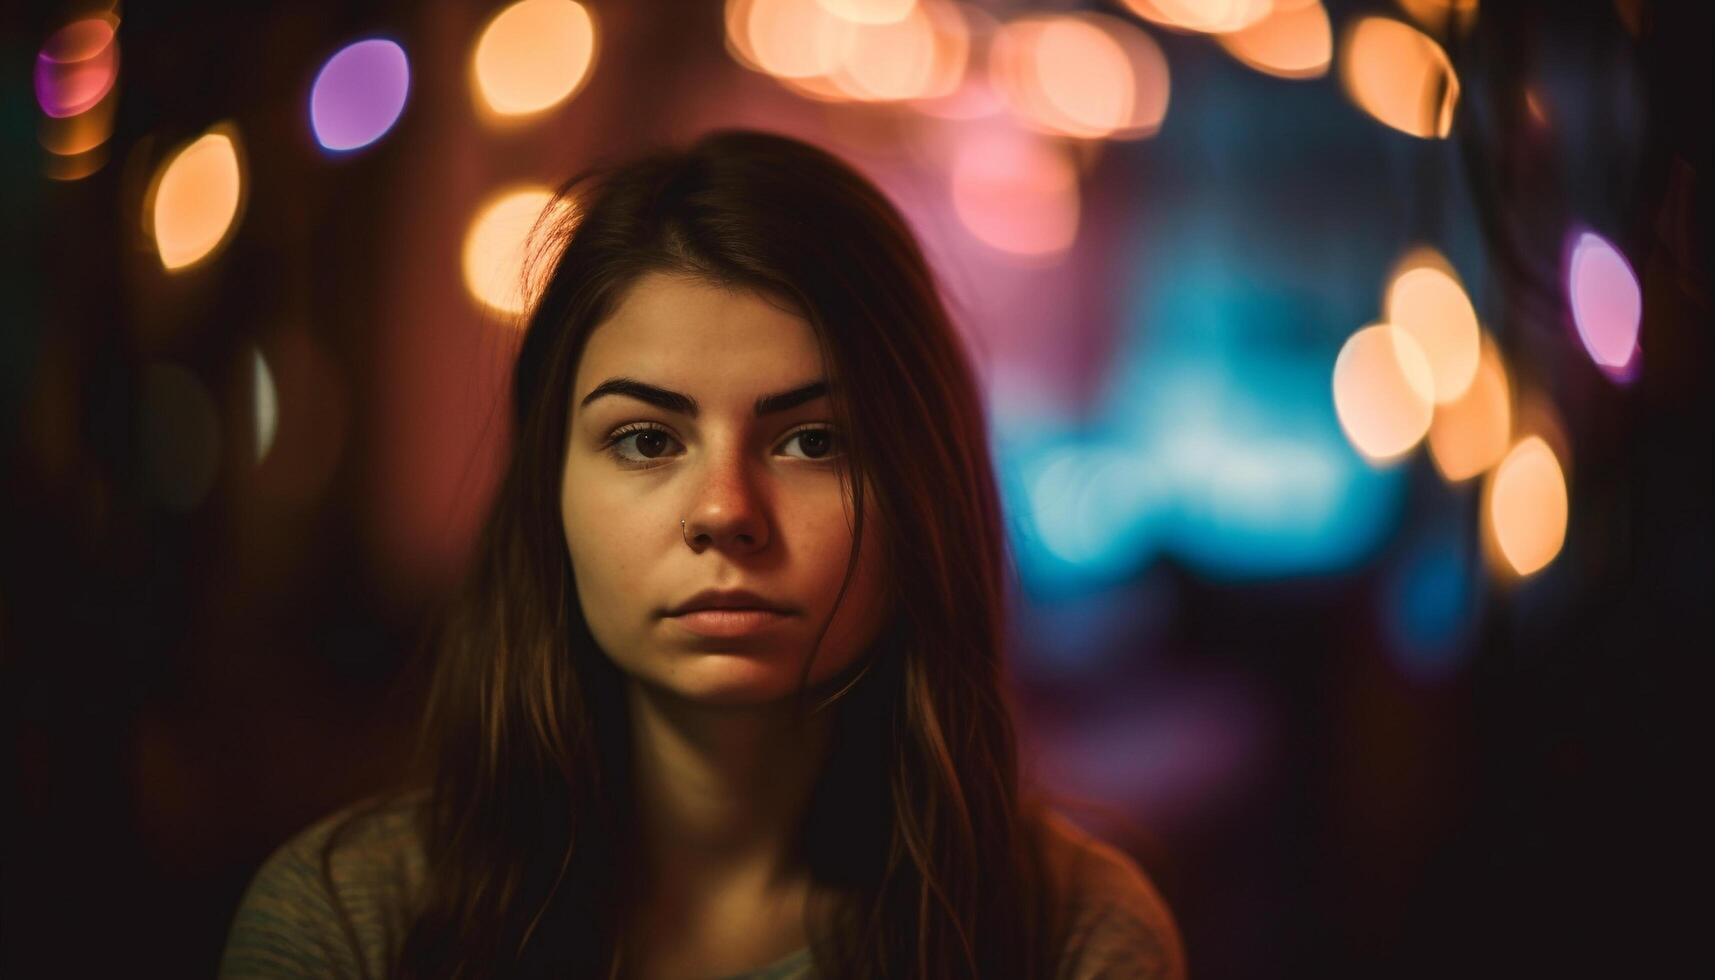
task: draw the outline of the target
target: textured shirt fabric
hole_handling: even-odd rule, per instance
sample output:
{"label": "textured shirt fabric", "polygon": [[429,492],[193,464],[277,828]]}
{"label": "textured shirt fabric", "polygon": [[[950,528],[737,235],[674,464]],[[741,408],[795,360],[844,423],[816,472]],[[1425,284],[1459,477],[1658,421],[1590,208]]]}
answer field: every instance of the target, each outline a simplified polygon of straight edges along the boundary
{"label": "textured shirt fabric", "polygon": [[[412,900],[425,883],[426,864],[411,797],[365,814],[343,832],[330,860],[328,878],[322,874],[321,855],[330,835],[350,811],[335,813],[296,835],[266,859],[240,901],[220,964],[220,978],[274,980],[286,978],[383,978],[410,925]],[[1071,927],[1055,980],[1182,980],[1186,972],[1184,951],[1172,915],[1151,883],[1129,856],[1056,815],[1050,815],[1047,854],[1052,873],[1068,898]],[[770,964],[723,980],[814,980],[816,974],[808,946]],[[343,921],[335,905],[335,892],[350,921]]]}

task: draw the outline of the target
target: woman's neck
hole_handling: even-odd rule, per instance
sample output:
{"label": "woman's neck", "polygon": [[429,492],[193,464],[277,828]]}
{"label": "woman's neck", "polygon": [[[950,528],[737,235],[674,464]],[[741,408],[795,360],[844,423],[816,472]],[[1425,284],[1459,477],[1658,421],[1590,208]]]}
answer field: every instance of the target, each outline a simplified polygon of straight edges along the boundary
{"label": "woman's neck", "polygon": [[735,894],[762,900],[803,889],[805,875],[796,845],[811,793],[826,758],[832,723],[829,713],[818,714],[794,726],[790,703],[757,708],[700,705],[633,680],[628,687],[637,826],[645,893],[672,905],[694,905]]}

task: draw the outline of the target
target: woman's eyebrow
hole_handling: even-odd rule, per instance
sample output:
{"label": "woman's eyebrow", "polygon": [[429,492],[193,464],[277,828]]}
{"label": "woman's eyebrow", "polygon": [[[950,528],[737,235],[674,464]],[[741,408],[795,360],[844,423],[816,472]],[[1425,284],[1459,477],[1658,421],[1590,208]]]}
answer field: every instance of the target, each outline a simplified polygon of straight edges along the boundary
{"label": "woman's eyebrow", "polygon": [[[579,403],[580,410],[599,398],[611,395],[624,395],[652,404],[664,410],[696,418],[699,411],[698,403],[691,396],[627,377],[614,377],[604,381],[589,392]],[[819,379],[778,393],[761,396],[755,401],[754,414],[759,417],[788,410],[828,394],[827,381]]]}

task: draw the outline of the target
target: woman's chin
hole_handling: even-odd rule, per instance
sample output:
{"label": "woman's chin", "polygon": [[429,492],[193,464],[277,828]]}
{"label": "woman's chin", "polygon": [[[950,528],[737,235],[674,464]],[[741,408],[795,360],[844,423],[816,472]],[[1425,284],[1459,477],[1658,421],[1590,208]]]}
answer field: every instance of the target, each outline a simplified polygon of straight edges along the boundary
{"label": "woman's chin", "polygon": [[697,651],[675,655],[682,661],[657,677],[657,684],[668,692],[686,701],[712,706],[733,707],[763,707],[790,700],[798,686],[802,663],[775,658],[757,652]]}

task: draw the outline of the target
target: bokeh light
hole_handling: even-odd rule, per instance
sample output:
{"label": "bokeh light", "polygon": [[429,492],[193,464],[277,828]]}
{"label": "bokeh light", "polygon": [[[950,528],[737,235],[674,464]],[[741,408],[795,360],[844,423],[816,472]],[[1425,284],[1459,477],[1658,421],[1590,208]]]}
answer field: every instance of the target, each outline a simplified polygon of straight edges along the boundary
{"label": "bokeh light", "polygon": [[554,200],[553,191],[540,185],[501,191],[480,208],[465,237],[463,252],[463,272],[468,291],[485,306],[507,315],[525,313],[550,264],[536,253],[556,224],[557,216],[544,217],[544,212]]}
{"label": "bokeh light", "polygon": [[86,152],[70,156],[51,154],[44,162],[44,176],[57,181],[72,181],[84,178],[100,170],[108,158],[106,146],[99,146]]}
{"label": "bokeh light", "polygon": [[1448,483],[1457,483],[1479,475],[1494,466],[1506,453],[1512,437],[1512,417],[1511,388],[1502,352],[1486,333],[1482,338],[1477,369],[1471,383],[1459,398],[1436,407],[1428,438],[1432,461],[1441,475]]}
{"label": "bokeh light", "polygon": [[1047,259],[1065,252],[1076,238],[1080,210],[1077,172],[1072,160],[1052,142],[1027,134],[994,130],[962,142],[954,152],[951,176],[953,205],[962,224],[979,241],[1015,258]]}
{"label": "bokeh light", "polygon": [[1303,79],[1325,76],[1332,59],[1333,35],[1328,12],[1319,0],[1306,2],[1281,3],[1267,16],[1246,27],[1216,35],[1216,42],[1238,61],[1260,72],[1280,78]]}
{"label": "bokeh light", "polygon": [[784,79],[824,76],[835,68],[841,35],[851,26],[850,22],[839,19],[814,0],[741,0],[735,4],[734,16],[743,16],[742,49],[760,70]]}
{"label": "bokeh light", "polygon": [[181,271],[207,258],[227,241],[238,220],[244,197],[244,171],[236,128],[223,123],[172,154],[159,168],[145,203],[146,222],[163,265],[169,271]]}
{"label": "bokeh light", "polygon": [[928,91],[911,105],[925,115],[941,119],[964,120],[993,116],[1004,110],[1004,104],[989,83],[987,72],[974,70],[980,56],[985,58],[993,35],[999,28],[999,22],[984,10],[968,3],[946,3],[939,0],[927,0],[924,5],[936,35],[936,61]]}
{"label": "bokeh light", "polygon": [[890,21],[854,23],[835,33],[835,55],[829,77],[842,92],[861,100],[901,100],[929,96],[936,66],[937,44],[936,30],[921,4],[913,4],[900,16]]}
{"label": "bokeh light", "polygon": [[278,423],[278,410],[277,391],[272,373],[261,350],[252,348],[252,373],[254,432],[254,460],[258,463],[265,459],[272,447]]}
{"label": "bokeh light", "polygon": [[65,118],[84,113],[100,102],[113,88],[118,77],[119,55],[116,33],[119,21],[113,14],[103,14],[71,22],[50,36],[38,53],[34,69],[35,94],[41,110],[51,118]]}
{"label": "bokeh light", "polygon": [[573,0],[522,0],[503,9],[489,21],[476,46],[472,62],[472,81],[481,103],[501,117],[537,114],[571,98],[590,78],[598,49],[597,26],[589,9]]}
{"label": "bokeh light", "polygon": [[[1165,27],[1184,32],[1215,33],[1238,31],[1257,23],[1270,15],[1276,4],[1275,0],[1123,0],[1124,5],[1140,17]],[[1280,0],[1287,4],[1295,0]]]}
{"label": "bokeh light", "polygon": [[1350,443],[1370,463],[1390,462],[1409,452],[1425,436],[1433,419],[1433,373],[1428,359],[1409,331],[1389,323],[1379,323],[1364,327],[1349,337],[1337,357],[1333,373],[1333,394],[1338,420]]}
{"label": "bokeh light", "polygon": [[[761,21],[752,20],[757,0],[726,0],[724,16],[725,20],[725,40],[728,53],[740,64],[753,71],[773,74],[759,56],[752,38],[763,29],[769,17],[777,17],[781,15],[766,13],[768,9],[784,11],[787,7],[783,4],[776,4],[766,9]],[[832,17],[823,8],[808,12],[812,23],[821,23],[824,18]]]}
{"label": "bokeh light", "polygon": [[887,24],[896,23],[906,18],[920,5],[917,0],[816,0],[823,8],[836,17],[858,24]]}
{"label": "bokeh light", "polygon": [[1577,235],[1568,264],[1567,281],[1573,319],[1580,339],[1595,364],[1612,379],[1625,382],[1634,378],[1640,362],[1638,340],[1642,311],[1641,291],[1634,271],[1619,250],[1600,236],[1590,231]]}
{"label": "bokeh light", "polygon": [[1399,0],[1399,6],[1423,26],[1438,33],[1445,34],[1451,25],[1463,31],[1474,24],[1479,8],[1479,0]]}
{"label": "bokeh light", "polygon": [[1171,97],[1167,62],[1158,44],[1143,31],[1119,19],[1093,13],[1020,17],[1002,25],[993,37],[989,55],[989,81],[1016,117],[1031,127],[1050,134],[1086,138],[1132,139],[1151,135],[1160,129]]}
{"label": "bokeh light", "polygon": [[34,71],[35,95],[43,113],[38,139],[49,155],[44,162],[44,174],[52,180],[67,181],[80,179],[98,171],[109,158],[105,145],[112,133],[117,99],[118,54],[117,17],[109,12],[73,21],[51,35],[38,53]]}
{"label": "bokeh light", "polygon": [[377,141],[391,129],[401,115],[407,99],[410,80],[409,62],[403,49],[390,39],[374,38],[351,43],[328,59],[314,80],[310,100],[310,119],[315,138],[324,149],[341,152],[358,149]]}
{"label": "bokeh light", "polygon": [[728,0],[725,11],[727,49],[734,59],[746,67],[769,75],[803,97],[825,102],[889,102],[943,99],[961,90],[972,46],[972,14],[948,0],[924,0],[895,8],[840,4],[823,5],[814,0]]}
{"label": "bokeh light", "polygon": [[1491,474],[1485,488],[1483,512],[1486,538],[1513,573],[1523,577],[1534,573],[1549,564],[1561,551],[1567,530],[1569,505],[1565,476],[1553,450],[1541,436],[1530,435],[1519,441]]}
{"label": "bokeh light", "polygon": [[[817,101],[832,103],[845,103],[860,100],[854,93],[826,73],[800,77],[776,77],[777,81],[800,96]],[[839,43],[830,43],[830,50],[835,51],[835,57],[830,60],[830,72],[838,69],[837,49]]]}
{"label": "bokeh light", "polygon": [[1421,138],[1445,138],[1451,129],[1461,87],[1447,54],[1432,38],[1402,22],[1388,18],[1371,16],[1358,19],[1345,33],[1340,54],[1340,73],[1343,87],[1358,106],[1388,126]]}
{"label": "bokeh light", "polygon": [[[977,19],[982,19],[985,24],[991,22],[980,9],[939,0],[924,0],[918,5],[928,20],[934,41],[933,57],[929,79],[918,99],[949,101],[951,97],[965,89]],[[961,111],[961,107],[942,106],[942,114],[953,118]]]}
{"label": "bokeh light", "polygon": [[990,61],[992,84],[1019,116],[1052,132],[1100,138],[1114,132],[1129,114],[1134,78],[1123,51],[1111,37],[1094,26],[1069,17],[1019,19],[1004,25],[994,38]]}
{"label": "bokeh light", "polygon": [[69,157],[87,153],[103,145],[112,133],[115,99],[105,99],[91,109],[73,116],[58,118],[48,117],[43,120],[39,140],[44,148],[56,156]]}
{"label": "bokeh light", "polygon": [[724,0],[724,41],[727,52],[737,63],[753,71],[761,72],[765,70],[755,53],[750,40],[750,19],[755,0]]}
{"label": "bokeh light", "polygon": [[1396,266],[1386,295],[1384,320],[1408,330],[1427,356],[1434,376],[1435,402],[1444,404],[1462,396],[1476,373],[1480,347],[1480,329],[1475,311],[1451,265],[1438,251],[1424,246],[1408,253]]}

